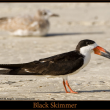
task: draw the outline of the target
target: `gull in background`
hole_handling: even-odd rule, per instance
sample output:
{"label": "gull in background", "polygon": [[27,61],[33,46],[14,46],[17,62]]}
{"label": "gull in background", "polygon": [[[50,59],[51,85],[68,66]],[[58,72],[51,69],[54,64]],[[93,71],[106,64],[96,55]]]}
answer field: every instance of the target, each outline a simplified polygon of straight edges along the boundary
{"label": "gull in background", "polygon": [[50,25],[49,21],[48,19],[53,16],[53,17],[55,16],[56,17],[60,15],[55,14],[48,10],[36,10],[38,11],[34,14],[36,15],[23,15],[12,17],[4,17],[0,18],[0,30],[6,31],[10,33],[10,35],[19,36],[44,36],[48,33]]}

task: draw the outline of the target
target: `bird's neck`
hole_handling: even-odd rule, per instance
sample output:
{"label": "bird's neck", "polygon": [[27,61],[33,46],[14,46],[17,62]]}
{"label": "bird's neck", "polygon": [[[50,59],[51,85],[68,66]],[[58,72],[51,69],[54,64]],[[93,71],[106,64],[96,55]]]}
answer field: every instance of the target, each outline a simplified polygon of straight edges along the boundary
{"label": "bird's neck", "polygon": [[91,53],[85,53],[84,58],[84,66],[86,66],[89,62],[91,58]]}

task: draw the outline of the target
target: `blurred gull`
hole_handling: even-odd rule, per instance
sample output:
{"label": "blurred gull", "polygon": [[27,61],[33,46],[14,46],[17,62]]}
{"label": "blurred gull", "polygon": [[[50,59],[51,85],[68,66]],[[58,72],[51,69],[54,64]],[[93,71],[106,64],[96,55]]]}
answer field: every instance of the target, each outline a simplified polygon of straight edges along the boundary
{"label": "blurred gull", "polygon": [[49,20],[48,22],[49,17],[55,16],[57,17],[58,15],[53,13],[48,10],[38,10],[36,14],[34,15],[27,15],[12,17],[4,17],[0,18],[0,30],[3,30],[8,32],[12,35],[19,36],[31,36],[29,35],[36,36],[45,36],[47,33],[49,29],[50,25]]}

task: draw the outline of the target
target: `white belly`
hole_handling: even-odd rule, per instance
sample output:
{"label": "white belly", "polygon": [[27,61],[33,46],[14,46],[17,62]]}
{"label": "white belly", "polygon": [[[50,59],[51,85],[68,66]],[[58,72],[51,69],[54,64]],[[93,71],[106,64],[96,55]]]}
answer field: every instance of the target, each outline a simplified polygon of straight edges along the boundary
{"label": "white belly", "polygon": [[48,32],[49,28],[49,24],[44,27],[46,28],[40,28],[36,29],[36,31],[25,30],[19,29],[13,32],[10,32],[10,35],[21,36],[32,36],[30,35],[35,36],[45,36]]}
{"label": "white belly", "polygon": [[72,75],[77,73],[82,69],[89,63],[91,56],[91,54],[89,54],[85,56],[84,59],[84,65],[83,63],[82,67],[79,68],[79,69],[72,73],[70,74]]}
{"label": "white belly", "polygon": [[48,78],[61,77],[64,79],[68,79],[67,78],[68,75],[72,75],[77,73],[82,69],[89,63],[91,56],[91,54],[90,54],[86,56],[85,55],[84,62],[84,63],[82,67],[81,67],[77,70],[72,73],[70,73],[66,75],[62,75],[50,76],[52,75],[48,76]]}

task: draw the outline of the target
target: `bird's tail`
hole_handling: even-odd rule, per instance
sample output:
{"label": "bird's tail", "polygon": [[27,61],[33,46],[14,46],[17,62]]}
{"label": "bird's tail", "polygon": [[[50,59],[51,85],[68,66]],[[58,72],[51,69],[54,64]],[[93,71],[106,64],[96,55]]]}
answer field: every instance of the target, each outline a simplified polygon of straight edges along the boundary
{"label": "bird's tail", "polygon": [[19,68],[25,64],[0,64],[0,68],[1,68],[14,69]]}
{"label": "bird's tail", "polygon": [[[12,75],[10,74],[15,75],[30,75],[28,74],[26,73],[28,72],[24,73],[26,72],[21,73],[23,74],[19,73],[21,74],[17,73],[19,70],[19,69],[29,67],[32,65],[37,66],[35,65],[39,63],[39,61],[34,61],[32,62],[27,63],[15,64],[0,64],[0,68],[5,68],[2,70],[0,69],[0,74],[3,74]],[[30,74],[31,76],[32,74],[33,73]],[[35,74],[34,72],[33,74]],[[4,69],[5,69],[5,70],[4,71]],[[7,69],[8,69],[8,70],[7,71]]]}
{"label": "bird's tail", "polygon": [[0,75],[10,75],[10,70],[7,70],[8,69],[15,69],[19,68],[23,65],[25,64],[0,64],[0,68],[5,68],[6,70],[2,69],[4,70],[0,70]]}

